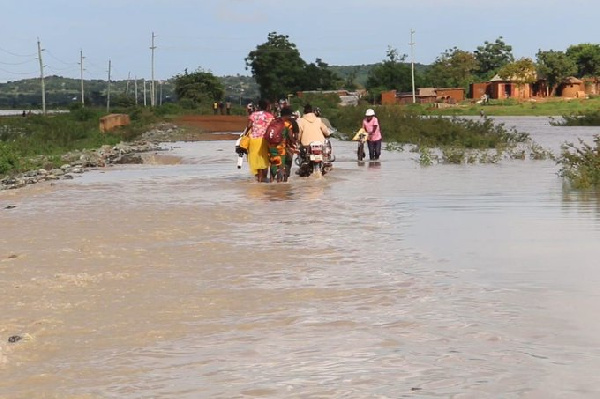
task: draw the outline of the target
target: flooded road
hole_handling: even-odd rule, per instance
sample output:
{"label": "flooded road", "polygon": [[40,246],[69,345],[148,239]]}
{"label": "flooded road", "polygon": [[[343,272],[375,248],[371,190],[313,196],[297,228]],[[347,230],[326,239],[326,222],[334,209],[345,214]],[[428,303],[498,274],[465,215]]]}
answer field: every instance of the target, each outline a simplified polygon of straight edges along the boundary
{"label": "flooded road", "polygon": [[[0,290],[2,301],[0,324],[0,398],[560,398],[596,398],[600,396],[600,318],[596,317],[600,298],[600,200],[596,194],[564,192],[554,161],[504,160],[497,164],[419,166],[417,153],[383,151],[381,163],[354,162],[355,142],[333,142],[338,161],[330,174],[321,179],[293,179],[287,184],[254,184],[246,169],[236,170],[232,141],[169,143],[184,162],[177,165],[139,165],[90,171],[76,179],[0,193]],[[497,118],[532,135],[537,142],[556,151],[564,140],[589,139],[600,129],[551,127],[547,118]],[[11,336],[23,337],[18,342],[7,343]]]}

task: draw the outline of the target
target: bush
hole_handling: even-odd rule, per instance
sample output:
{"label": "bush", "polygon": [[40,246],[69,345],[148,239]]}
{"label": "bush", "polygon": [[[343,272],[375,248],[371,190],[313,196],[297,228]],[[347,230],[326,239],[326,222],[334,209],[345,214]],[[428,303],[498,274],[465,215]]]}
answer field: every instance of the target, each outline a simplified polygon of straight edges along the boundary
{"label": "bush", "polygon": [[0,141],[0,175],[4,175],[10,173],[11,171],[19,169],[19,162],[20,156],[10,144]]}
{"label": "bush", "polygon": [[569,115],[563,115],[561,120],[552,119],[550,123],[556,126],[600,126],[600,111],[590,111],[584,112],[580,111]]}
{"label": "bush", "polygon": [[[431,147],[440,147],[447,146],[480,149],[511,145],[529,140],[529,136],[524,133],[520,133],[513,129],[508,129],[502,124],[496,124],[490,119],[486,118],[474,120],[454,117],[424,116],[416,112],[396,106],[380,106],[374,107],[381,125],[385,141]],[[343,132],[351,132],[356,131],[360,128],[367,106],[340,108],[336,122],[336,127]]]}
{"label": "bush", "polygon": [[600,136],[596,135],[594,139],[595,146],[590,145],[579,139],[580,146],[570,143],[565,143],[562,147],[562,155],[557,162],[562,165],[560,170],[559,175],[567,179],[573,188],[582,189],[593,187],[600,188]]}

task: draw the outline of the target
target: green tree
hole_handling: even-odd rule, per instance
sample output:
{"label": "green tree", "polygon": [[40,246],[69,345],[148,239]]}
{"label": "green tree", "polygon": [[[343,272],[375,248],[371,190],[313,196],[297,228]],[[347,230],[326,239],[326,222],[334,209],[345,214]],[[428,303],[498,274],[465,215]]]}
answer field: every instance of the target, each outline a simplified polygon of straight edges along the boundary
{"label": "green tree", "polygon": [[394,89],[400,91],[408,91],[412,90],[412,83],[411,70],[410,66],[404,63],[407,55],[399,55],[396,49],[388,47],[387,55],[387,59],[373,67],[370,71],[367,80],[366,86],[372,97],[379,97],[382,91],[390,90]]}
{"label": "green tree", "polygon": [[183,74],[179,74],[174,77],[175,85],[175,93],[180,101],[185,100],[186,102],[199,103],[217,101],[222,99],[224,94],[224,87],[218,78],[211,73],[198,68],[194,73],[188,73],[187,68]]}
{"label": "green tree", "polygon": [[534,62],[529,58],[522,58],[518,60],[505,65],[499,69],[498,74],[502,79],[514,81],[518,84],[521,85],[534,83],[537,79],[536,66]]}
{"label": "green tree", "polygon": [[462,87],[466,89],[475,79],[475,73],[478,68],[478,63],[473,53],[462,50],[455,47],[454,48],[446,50],[438,57],[427,71],[426,74],[427,81],[434,87]]}
{"label": "green tree", "polygon": [[538,72],[547,79],[551,92],[551,96],[555,95],[558,86],[566,77],[571,76],[576,73],[577,67],[574,61],[561,51],[552,51],[554,50],[545,51],[539,50],[537,54],[536,53],[538,68]]}
{"label": "green tree", "polygon": [[600,44],[578,44],[576,45],[571,45],[566,51],[566,55],[573,60],[577,67],[577,71],[576,76],[580,78],[600,75]]}
{"label": "green tree", "polygon": [[330,90],[339,88],[344,83],[337,74],[328,68],[328,64],[324,62],[319,58],[317,58],[314,63],[307,64],[305,68],[304,79],[302,83],[302,90]]}
{"label": "green tree", "polygon": [[499,69],[505,65],[514,61],[514,58],[512,52],[512,47],[504,42],[502,36],[500,36],[492,43],[485,41],[483,46],[478,46],[476,51],[474,53],[475,57],[479,64],[479,77],[484,80],[489,80],[497,73]]}
{"label": "green tree", "polygon": [[261,96],[266,99],[273,100],[284,98],[289,94],[299,92],[302,88],[302,80],[306,65],[306,62],[302,60],[295,44],[291,43],[287,35],[280,35],[275,32],[270,32],[268,36],[267,42],[257,46],[255,50],[251,51],[245,59],[247,68],[250,68],[254,78],[260,87]]}

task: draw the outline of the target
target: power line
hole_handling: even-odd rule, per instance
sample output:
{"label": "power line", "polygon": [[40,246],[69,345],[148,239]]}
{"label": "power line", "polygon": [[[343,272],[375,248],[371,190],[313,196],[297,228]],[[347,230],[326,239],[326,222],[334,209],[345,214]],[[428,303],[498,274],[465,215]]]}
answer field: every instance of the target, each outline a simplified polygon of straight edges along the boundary
{"label": "power line", "polygon": [[36,55],[35,53],[31,54],[23,54],[23,55],[12,52],[8,50],[4,49],[0,47],[0,51],[11,55],[17,57],[24,57],[22,58],[29,57],[35,57]]}
{"label": "power line", "polygon": [[35,75],[36,73],[36,71],[32,72],[15,72],[9,71],[3,68],[0,68],[0,71],[10,74],[15,75]]}
{"label": "power line", "polygon": [[31,58],[31,59],[21,62],[12,63],[6,62],[1,62],[0,60],[0,64],[5,65],[9,65],[13,66],[22,65],[33,62],[36,62],[37,60],[37,58]]}
{"label": "power line", "polygon": [[77,65],[77,63],[73,62],[66,62],[60,59],[54,55],[53,54],[51,51],[47,50],[46,49],[46,53],[50,55],[50,57],[56,60],[65,65]]}

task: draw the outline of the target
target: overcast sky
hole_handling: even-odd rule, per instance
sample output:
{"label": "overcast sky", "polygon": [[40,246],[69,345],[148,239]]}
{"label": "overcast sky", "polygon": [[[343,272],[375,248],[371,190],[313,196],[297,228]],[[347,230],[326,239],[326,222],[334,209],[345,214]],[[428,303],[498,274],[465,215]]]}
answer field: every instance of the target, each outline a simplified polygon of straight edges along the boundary
{"label": "overcast sky", "polygon": [[495,1],[473,0],[140,0],[0,0],[0,82],[38,77],[40,73],[37,55],[37,38],[41,41],[46,74],[80,78],[79,56],[82,50],[84,57],[84,79],[107,79],[109,58],[112,63],[112,80],[123,80],[132,77],[151,79],[151,36],[155,32],[155,76],[157,80],[167,79],[187,69],[193,71],[200,68],[218,75],[250,75],[244,60],[248,53],[267,40],[268,33],[274,31],[288,36],[307,63],[319,58],[330,65],[355,65],[377,63],[385,58],[388,47],[393,47],[401,54],[411,54],[409,30],[414,29],[414,55],[416,63],[431,64],[444,50],[455,47],[468,51],[502,36],[507,44],[512,45],[515,58],[528,57],[534,59],[538,50],[565,50],[571,44],[600,43],[600,0],[501,0]]}

